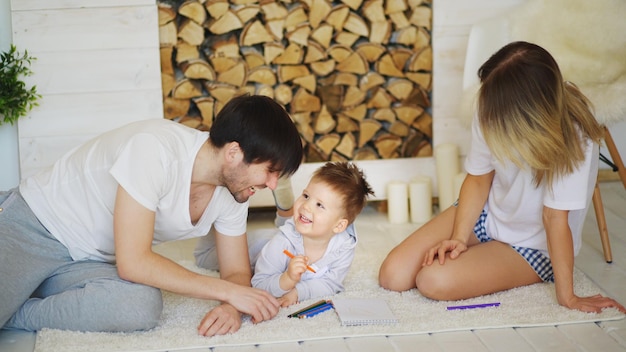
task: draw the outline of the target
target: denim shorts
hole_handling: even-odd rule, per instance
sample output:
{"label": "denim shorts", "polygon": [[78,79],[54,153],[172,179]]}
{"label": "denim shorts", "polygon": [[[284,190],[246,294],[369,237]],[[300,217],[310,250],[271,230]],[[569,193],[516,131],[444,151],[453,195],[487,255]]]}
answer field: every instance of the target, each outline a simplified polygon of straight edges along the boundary
{"label": "denim shorts", "polygon": [[[511,247],[521,255],[529,264],[541,279],[545,282],[554,282],[553,271],[550,258],[537,249],[515,246],[511,245]],[[487,214],[484,209],[480,214],[479,218],[474,227],[474,233],[480,242],[487,242],[493,240],[490,236],[488,236],[485,230],[485,222]]]}

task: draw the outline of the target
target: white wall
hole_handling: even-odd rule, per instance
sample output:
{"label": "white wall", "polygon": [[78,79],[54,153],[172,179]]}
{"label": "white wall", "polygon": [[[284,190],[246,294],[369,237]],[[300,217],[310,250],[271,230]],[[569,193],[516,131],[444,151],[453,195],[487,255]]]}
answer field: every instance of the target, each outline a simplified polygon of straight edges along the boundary
{"label": "white wall", "polygon": [[[19,151],[17,147],[18,143],[18,124],[3,123],[0,127],[0,165],[2,165],[2,169],[0,173],[0,191],[4,191],[16,187],[19,183],[20,178],[19,165]],[[12,43],[11,36],[11,23],[10,0],[0,0],[0,51],[5,52],[9,51]],[[4,117],[0,116],[0,120]]]}
{"label": "white wall", "polygon": [[[36,85],[43,96],[39,107],[19,123],[22,177],[27,176],[48,165],[70,148],[97,134],[131,121],[162,117],[156,0],[12,0],[13,42],[38,58],[32,68],[35,74],[28,82]],[[469,132],[457,113],[461,97],[463,71],[468,35],[472,24],[504,13],[524,0],[434,0],[433,39],[434,55],[433,108],[434,145],[447,142],[458,143],[464,155],[469,145]],[[434,192],[436,196],[436,182],[433,158],[418,158],[360,162],[379,199],[385,198],[385,184],[391,180],[407,181],[419,174],[432,176]],[[308,180],[310,173],[320,164],[305,164],[294,177],[294,189],[299,192]],[[622,155],[626,155],[626,122],[611,129]],[[259,192],[252,200],[252,206],[273,205],[270,192]]]}
{"label": "white wall", "polygon": [[130,0],[124,1],[96,0],[11,0],[12,12],[13,42],[22,50],[27,49],[30,54],[38,59],[31,66],[35,74],[28,80],[27,84],[36,84],[38,92],[42,95],[39,106],[26,118],[20,120],[20,146],[22,177],[28,176],[51,163],[68,150],[93,136],[132,121],[162,117],[162,107],[157,12],[155,0]]}

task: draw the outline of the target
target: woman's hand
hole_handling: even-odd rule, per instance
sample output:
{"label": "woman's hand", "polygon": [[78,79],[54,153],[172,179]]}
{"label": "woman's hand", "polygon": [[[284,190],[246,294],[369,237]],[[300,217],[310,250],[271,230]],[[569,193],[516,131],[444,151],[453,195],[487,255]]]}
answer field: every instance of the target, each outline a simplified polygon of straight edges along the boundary
{"label": "woman's hand", "polygon": [[625,307],[613,299],[598,294],[593,296],[587,297],[582,297],[574,296],[566,302],[560,303],[563,305],[571,309],[576,309],[585,312],[589,312],[600,313],[604,308],[608,308],[612,307],[616,308],[623,313],[626,313]]}
{"label": "woman's hand", "polygon": [[449,252],[450,259],[455,259],[462,253],[467,250],[467,245],[459,240],[449,239],[451,240],[445,240],[441,242],[437,245],[433,247],[426,253],[422,266],[427,266],[431,265],[434,261],[435,256],[437,256],[439,264],[443,265],[445,261],[446,253]]}

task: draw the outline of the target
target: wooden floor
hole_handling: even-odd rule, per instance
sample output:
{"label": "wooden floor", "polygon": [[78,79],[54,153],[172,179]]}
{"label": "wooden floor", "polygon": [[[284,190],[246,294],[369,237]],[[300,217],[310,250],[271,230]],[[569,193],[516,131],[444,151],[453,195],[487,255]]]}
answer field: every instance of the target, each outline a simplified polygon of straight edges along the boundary
{"label": "wooden floor", "polygon": [[[506,351],[510,352],[517,351],[626,351],[626,318],[615,322],[562,325],[549,327],[492,329],[404,336],[333,339],[302,342],[239,347],[226,347],[192,350],[198,352],[260,352],[264,351],[281,352],[328,352],[357,351],[361,352],[398,351]],[[576,267],[580,269],[610,296],[626,305],[626,190],[620,182],[605,182],[600,184],[608,224],[613,254],[613,264],[608,264],[604,261],[593,208],[589,212],[585,224],[582,249],[575,261]],[[0,351],[13,352],[32,352],[35,341],[35,334],[20,332],[1,331],[0,336]],[[182,255],[183,248],[169,248],[169,254],[176,256]],[[259,218],[267,222],[267,216]]]}

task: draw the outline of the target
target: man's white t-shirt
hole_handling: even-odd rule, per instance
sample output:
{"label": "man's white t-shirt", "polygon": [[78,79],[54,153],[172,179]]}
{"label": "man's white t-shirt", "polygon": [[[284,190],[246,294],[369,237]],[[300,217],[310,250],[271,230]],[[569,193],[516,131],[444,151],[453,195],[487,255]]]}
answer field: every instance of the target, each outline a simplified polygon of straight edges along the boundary
{"label": "man's white t-shirt", "polygon": [[534,186],[530,168],[521,169],[510,162],[502,163],[494,158],[484,139],[476,116],[472,123],[472,142],[470,150],[465,161],[465,167],[468,174],[481,175],[496,170],[485,209],[488,214],[485,225],[486,233],[493,239],[513,245],[537,249],[548,255],[546,235],[542,219],[542,211],[544,206],[560,210],[569,210],[568,222],[572,233],[575,255],[580,251],[582,228],[595,185],[598,169],[599,145],[590,140],[585,141],[585,159],[573,173],[557,179],[552,186],[552,192],[543,184],[538,187]]}
{"label": "man's white t-shirt", "polygon": [[136,122],[101,135],[66,154],[49,169],[22,181],[20,191],[38,219],[56,238],[68,248],[73,259],[115,262],[113,223],[114,204],[118,185],[122,186],[135,200],[148,209],[155,212],[155,224],[153,244],[169,241],[203,236],[208,233],[212,225],[222,234],[234,236],[245,233],[248,207],[248,203],[238,203],[226,188],[218,186],[207,208],[197,223],[192,225],[189,211],[191,178],[194,161],[199,150],[209,137],[208,132],[202,132],[168,120],[161,119]]}

